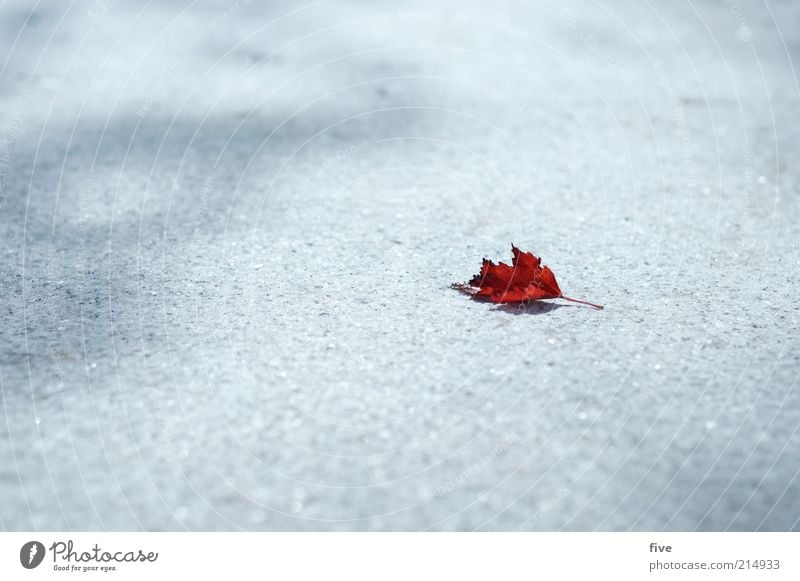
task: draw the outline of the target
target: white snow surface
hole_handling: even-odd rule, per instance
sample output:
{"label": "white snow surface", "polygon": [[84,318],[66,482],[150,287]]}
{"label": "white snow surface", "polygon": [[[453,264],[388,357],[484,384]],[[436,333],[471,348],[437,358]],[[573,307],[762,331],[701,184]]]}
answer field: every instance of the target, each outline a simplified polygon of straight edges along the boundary
{"label": "white snow surface", "polygon": [[[0,1],[0,530],[800,530],[799,282],[800,151],[796,62],[800,52],[798,2],[472,1],[159,2]],[[568,295],[605,304],[603,312],[551,300],[522,309],[473,302],[448,287],[477,273],[482,257],[509,261],[511,242],[544,258]]]}

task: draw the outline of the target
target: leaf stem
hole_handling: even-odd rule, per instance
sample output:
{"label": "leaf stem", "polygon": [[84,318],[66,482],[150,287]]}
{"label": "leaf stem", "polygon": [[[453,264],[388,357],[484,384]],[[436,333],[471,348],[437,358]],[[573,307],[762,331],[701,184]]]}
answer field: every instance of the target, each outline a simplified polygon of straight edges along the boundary
{"label": "leaf stem", "polygon": [[602,310],[604,307],[601,305],[595,304],[587,301],[579,300],[568,297],[561,295],[559,298],[572,302],[577,303],[584,304],[592,307],[598,310]]}

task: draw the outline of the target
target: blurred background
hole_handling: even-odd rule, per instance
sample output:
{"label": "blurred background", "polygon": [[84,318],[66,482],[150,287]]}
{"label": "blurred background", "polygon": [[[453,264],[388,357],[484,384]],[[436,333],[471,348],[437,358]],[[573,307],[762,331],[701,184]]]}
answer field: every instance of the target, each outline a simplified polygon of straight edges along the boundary
{"label": "blurred background", "polygon": [[[260,2],[94,0],[90,2],[0,0],[0,529],[9,530],[797,530],[800,526],[800,418],[798,328],[798,127],[800,7],[793,1],[698,0],[654,3],[627,1]],[[605,311],[544,302],[520,308],[475,303],[448,288],[475,275],[483,257],[509,261],[511,242],[544,258],[569,296],[605,304]]]}

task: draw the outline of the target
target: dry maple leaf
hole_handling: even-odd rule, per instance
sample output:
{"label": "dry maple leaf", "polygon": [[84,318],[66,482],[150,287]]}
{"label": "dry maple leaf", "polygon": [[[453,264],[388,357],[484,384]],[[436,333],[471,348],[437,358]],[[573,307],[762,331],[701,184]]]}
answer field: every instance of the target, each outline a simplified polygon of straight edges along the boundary
{"label": "dry maple leaf", "polygon": [[512,245],[513,261],[511,266],[504,263],[495,264],[484,257],[480,273],[472,278],[468,283],[455,283],[452,287],[477,299],[487,300],[496,303],[519,303],[527,301],[556,298],[587,305],[601,310],[604,306],[564,296],[550,267],[541,265],[541,259],[528,252],[524,252]]}

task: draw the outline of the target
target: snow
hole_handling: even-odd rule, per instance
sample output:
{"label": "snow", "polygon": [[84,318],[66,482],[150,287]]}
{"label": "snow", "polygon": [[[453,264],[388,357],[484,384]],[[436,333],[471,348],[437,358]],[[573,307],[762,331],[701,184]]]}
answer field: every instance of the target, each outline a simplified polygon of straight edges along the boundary
{"label": "snow", "polygon": [[[413,2],[222,3],[95,0],[92,5],[19,1],[0,4],[0,389],[0,528],[8,530],[784,530],[800,528],[798,349],[798,83],[794,69],[796,4],[772,0],[760,7],[705,1],[655,7],[623,2]],[[605,311],[547,302],[522,309],[474,303],[448,287],[477,273],[482,258],[509,260],[511,242],[544,258],[567,295],[605,304]]]}

